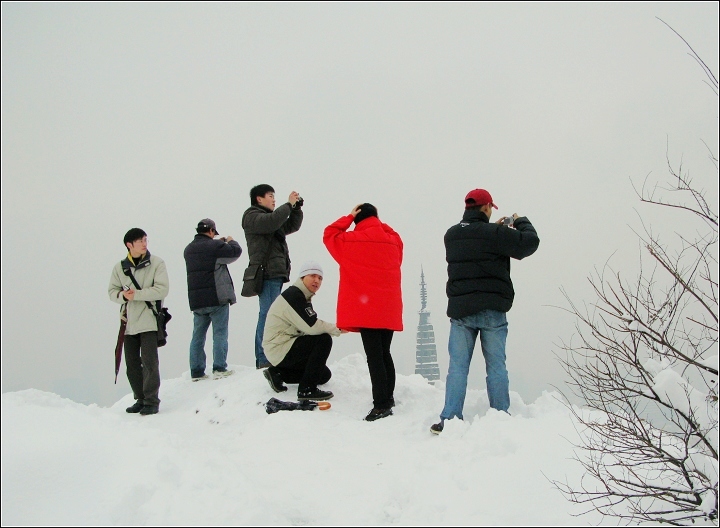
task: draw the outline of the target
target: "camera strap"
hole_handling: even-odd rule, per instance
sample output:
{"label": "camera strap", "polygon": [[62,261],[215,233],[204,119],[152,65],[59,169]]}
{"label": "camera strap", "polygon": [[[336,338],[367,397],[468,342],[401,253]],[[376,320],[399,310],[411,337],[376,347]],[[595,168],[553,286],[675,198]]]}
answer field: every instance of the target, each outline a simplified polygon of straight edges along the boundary
{"label": "camera strap", "polygon": [[[130,268],[124,268],[124,274],[130,278],[137,290],[141,290],[142,289],[135,278]],[[158,312],[154,309],[151,302],[145,301],[147,305],[151,310],[156,317],[157,317],[159,309],[159,305],[160,301],[157,301],[158,305]]]}

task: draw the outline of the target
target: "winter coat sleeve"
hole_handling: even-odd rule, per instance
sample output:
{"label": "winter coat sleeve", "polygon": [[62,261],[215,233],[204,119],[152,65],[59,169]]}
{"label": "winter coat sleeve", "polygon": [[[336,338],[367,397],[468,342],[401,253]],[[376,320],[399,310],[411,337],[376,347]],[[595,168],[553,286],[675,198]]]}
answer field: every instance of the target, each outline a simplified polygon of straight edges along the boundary
{"label": "winter coat sleeve", "polygon": [[285,203],[269,213],[263,211],[257,208],[253,207],[245,214],[243,221],[243,229],[249,234],[258,234],[265,235],[273,233],[282,227],[292,215],[292,208],[289,203]]}
{"label": "winter coat sleeve", "polygon": [[323,241],[331,256],[339,263],[343,253],[344,240],[343,237],[344,234],[352,224],[354,218],[351,214],[340,218],[325,228],[323,237]]}
{"label": "winter coat sleeve", "polygon": [[226,265],[235,262],[242,255],[242,248],[236,240],[232,240],[229,242],[223,242],[223,244],[218,247],[216,255],[217,257],[216,263]]}
{"label": "winter coat sleeve", "polygon": [[118,262],[112,271],[108,288],[108,295],[110,300],[118,304],[123,304],[128,301],[120,294],[123,290],[123,283],[121,277],[123,277],[120,264]]}
{"label": "winter coat sleeve", "polygon": [[287,220],[282,227],[284,234],[290,234],[296,232],[300,229],[304,216],[301,207],[291,207],[291,212],[290,216]]}
{"label": "winter coat sleeve", "polygon": [[329,334],[335,336],[340,336],[340,329],[333,324],[319,319],[313,309],[310,314],[305,310],[309,306],[304,296],[298,288],[290,293],[286,292],[287,302],[290,308],[286,313],[287,321],[290,326],[297,329],[303,335],[312,335]]}
{"label": "winter coat sleeve", "polygon": [[335,324],[324,321],[318,318],[311,325],[294,310],[287,311],[288,321],[291,326],[295,328],[303,335],[318,335],[326,333],[336,337],[342,333]]}
{"label": "winter coat sleeve", "polygon": [[539,238],[535,229],[527,217],[520,217],[514,221],[514,229],[500,229],[499,232],[505,235],[502,246],[507,256],[515,259],[520,260],[533,254],[539,248]]}

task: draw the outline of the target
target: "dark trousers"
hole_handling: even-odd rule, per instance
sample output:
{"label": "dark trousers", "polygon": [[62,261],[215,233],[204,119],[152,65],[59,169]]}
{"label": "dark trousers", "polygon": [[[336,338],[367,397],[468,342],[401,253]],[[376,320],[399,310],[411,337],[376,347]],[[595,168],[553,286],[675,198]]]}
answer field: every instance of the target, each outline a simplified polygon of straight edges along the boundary
{"label": "dark trousers", "polygon": [[298,337],[285,357],[276,367],[284,383],[299,383],[298,391],[313,389],[322,384],[327,383],[331,377],[331,372],[326,365],[332,346],[332,336],[328,333],[318,335],[307,335]]}
{"label": "dark trousers", "polygon": [[394,365],[390,351],[390,347],[394,331],[386,329],[369,329],[361,328],[360,333],[367,359],[372,387],[373,402],[374,408],[386,409],[392,407],[396,377]]}
{"label": "dark trousers", "polygon": [[160,402],[158,396],[160,384],[159,363],[156,330],[133,335],[126,335],[124,339],[124,347],[127,376],[135,399],[144,404],[157,406]]}

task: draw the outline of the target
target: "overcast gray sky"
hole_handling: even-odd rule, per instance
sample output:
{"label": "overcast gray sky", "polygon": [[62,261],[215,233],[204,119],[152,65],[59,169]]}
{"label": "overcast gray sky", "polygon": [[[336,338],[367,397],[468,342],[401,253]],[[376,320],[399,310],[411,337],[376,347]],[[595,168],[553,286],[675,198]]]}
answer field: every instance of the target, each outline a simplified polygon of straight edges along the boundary
{"label": "overcast gray sky", "polygon": [[[413,374],[421,266],[425,272],[442,377],[446,376],[449,323],[446,314],[443,232],[462,217],[464,194],[476,187],[489,189],[503,215],[517,213],[531,219],[542,240],[537,254],[511,266],[517,299],[509,315],[508,362],[512,389],[528,401],[563,381],[552,344],[572,335],[572,319],[553,306],[563,305],[562,286],[580,301],[591,299],[586,276],[607,261],[633,276],[639,247],[631,229],[643,218],[668,229],[673,224],[640,206],[629,182],[667,174],[666,155],[684,165],[717,203],[717,182],[703,141],[718,152],[718,101],[686,46],[657,16],[678,31],[718,75],[718,2],[571,3],[2,3],[2,392],[38,387],[79,401],[110,405],[130,390],[123,372],[113,386],[113,351],[118,330],[117,307],[105,294],[112,266],[125,255],[121,237],[133,226],[149,233],[149,249],[167,262],[170,279],[170,338],[160,355],[162,378],[178,377],[188,369],[188,345],[192,328],[182,253],[201,217],[213,218],[222,234],[235,236],[245,249],[241,220],[251,186],[270,182],[281,202],[295,189],[305,198],[305,223],[288,241],[295,270],[305,259],[317,259],[326,269],[325,281],[314,303],[321,318],[334,322],[338,270],[322,243],[322,229],[361,202],[371,202],[404,239],[403,287],[405,332],[395,334],[392,351],[400,374]],[[231,309],[229,364],[254,366],[253,343],[258,300],[241,298]],[[337,337],[331,359],[363,350],[358,334]],[[484,367],[478,347],[470,385],[484,388]],[[238,286],[248,257],[246,253],[229,268]]]}

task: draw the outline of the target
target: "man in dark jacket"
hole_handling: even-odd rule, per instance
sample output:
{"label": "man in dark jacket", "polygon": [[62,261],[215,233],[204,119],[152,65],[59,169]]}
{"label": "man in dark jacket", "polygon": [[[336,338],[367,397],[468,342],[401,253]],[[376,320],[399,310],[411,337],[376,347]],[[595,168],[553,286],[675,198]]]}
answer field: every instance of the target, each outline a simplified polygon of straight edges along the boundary
{"label": "man in dark jacket", "polygon": [[291,192],[287,202],[275,208],[275,190],[270,185],[262,184],[252,188],[250,192],[251,206],[243,213],[242,224],[246,239],[250,265],[262,265],[264,281],[262,290],[259,295],[259,313],[255,339],[255,347],[256,369],[262,369],[272,366],[264,354],[263,345],[263,333],[268,310],[274,301],[280,294],[283,284],[289,281],[291,265],[286,236],[299,230],[303,220],[302,206],[304,201],[296,191]]}
{"label": "man in dark jacket", "polygon": [[493,208],[497,209],[489,192],[483,189],[476,189],[466,194],[463,221],[449,228],[444,237],[448,267],[448,280],[446,288],[448,299],[447,314],[451,320],[449,347],[450,362],[446,384],[445,405],[440,415],[441,421],[430,428],[437,435],[443,430],[444,420],[462,416],[470,364],[476,340],[479,333],[486,366],[486,380],[489,403],[492,408],[507,412],[509,408],[509,383],[505,360],[505,348],[507,333],[507,312],[511,309],[514,298],[514,291],[510,275],[510,257],[519,260],[531,255],[538,249],[539,241],[536,231],[528,219],[515,214],[511,217],[503,217],[495,223],[490,223]]}
{"label": "man in dark jacket", "polygon": [[207,331],[211,323],[213,327],[213,373],[215,378],[229,376],[234,372],[227,367],[229,306],[236,302],[234,287],[227,265],[238,260],[243,250],[231,236],[215,239],[219,235],[214,220],[204,219],[198,223],[194,239],[184,250],[187,274],[189,306],[194,315],[194,326],[192,339],[190,345],[190,365],[192,381],[196,381],[209,378],[205,373],[206,363],[205,344]]}

